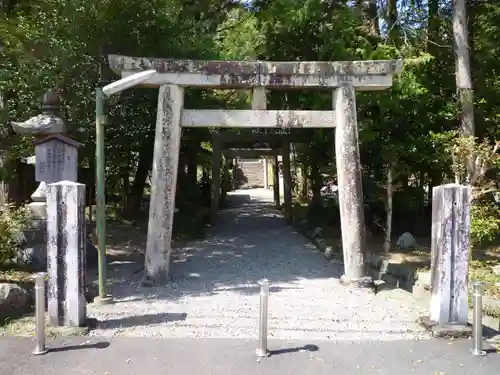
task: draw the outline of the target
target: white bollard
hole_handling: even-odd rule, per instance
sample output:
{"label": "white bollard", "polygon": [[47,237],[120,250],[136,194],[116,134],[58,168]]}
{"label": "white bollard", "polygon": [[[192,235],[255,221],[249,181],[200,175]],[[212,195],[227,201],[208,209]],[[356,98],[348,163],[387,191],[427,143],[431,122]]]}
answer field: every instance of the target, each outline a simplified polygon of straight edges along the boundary
{"label": "white bollard", "polygon": [[256,351],[257,357],[265,357],[269,356],[269,352],[267,346],[268,324],[268,308],[269,286],[269,281],[266,279],[262,279],[259,283],[261,287],[260,290],[260,303],[259,326],[259,346]]}
{"label": "white bollard", "polygon": [[482,333],[483,329],[482,320],[482,313],[483,309],[482,302],[482,298],[484,291],[485,284],[481,282],[474,282],[472,286],[473,305],[472,340],[473,345],[471,349],[471,353],[476,356],[483,356],[487,354],[482,348]]}
{"label": "white bollard", "polygon": [[36,346],[32,353],[35,355],[41,355],[47,353],[45,331],[45,279],[46,273],[40,272],[34,276],[35,282],[35,301],[36,335]]}

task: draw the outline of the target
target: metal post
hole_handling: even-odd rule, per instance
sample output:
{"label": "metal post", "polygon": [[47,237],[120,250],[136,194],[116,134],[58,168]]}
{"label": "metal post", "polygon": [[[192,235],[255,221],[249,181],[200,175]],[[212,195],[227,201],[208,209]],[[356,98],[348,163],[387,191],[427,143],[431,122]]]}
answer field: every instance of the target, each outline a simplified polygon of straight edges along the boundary
{"label": "metal post", "polygon": [[107,295],[106,274],[107,261],[106,260],[105,205],[105,166],[104,143],[104,124],[105,120],[104,113],[104,103],[103,93],[101,88],[96,88],[96,156],[96,217],[97,231],[98,253],[98,296],[94,302],[102,304],[110,303],[112,301],[110,296]]}
{"label": "metal post", "polygon": [[41,355],[47,353],[48,351],[45,344],[45,281],[46,273],[41,272],[34,275],[35,281],[35,301],[36,331],[36,346],[32,353],[36,355]]}
{"label": "metal post", "polygon": [[267,357],[269,354],[267,347],[268,323],[268,307],[269,285],[269,281],[266,279],[262,279],[259,283],[261,287],[260,290],[260,304],[259,327],[259,346],[256,351],[257,357]]}
{"label": "metal post", "polygon": [[486,355],[486,352],[482,350],[482,333],[483,329],[482,322],[482,312],[483,308],[482,303],[482,298],[484,291],[485,283],[479,282],[475,281],[477,282],[473,282],[472,288],[473,304],[473,311],[472,344],[471,353],[476,356],[482,356]]}

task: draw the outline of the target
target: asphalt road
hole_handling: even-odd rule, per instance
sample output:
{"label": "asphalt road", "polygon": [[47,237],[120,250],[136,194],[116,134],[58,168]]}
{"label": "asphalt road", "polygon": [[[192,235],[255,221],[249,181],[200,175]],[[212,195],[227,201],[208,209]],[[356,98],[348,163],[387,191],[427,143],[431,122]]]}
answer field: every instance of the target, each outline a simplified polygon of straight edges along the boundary
{"label": "asphalt road", "polygon": [[63,338],[47,343],[52,350],[41,356],[31,355],[34,344],[31,338],[4,337],[0,339],[0,375],[66,375],[71,374],[102,375],[139,375],[168,374],[253,375],[296,375],[368,374],[401,375],[411,374],[448,375],[491,375],[500,372],[500,355],[493,351],[484,357],[474,357],[469,353],[470,341],[457,340],[453,341],[441,340],[370,342],[284,342],[276,341],[270,342],[271,356],[258,361],[255,352],[256,341],[236,339],[172,339],[116,337],[111,339],[96,337],[81,337]]}

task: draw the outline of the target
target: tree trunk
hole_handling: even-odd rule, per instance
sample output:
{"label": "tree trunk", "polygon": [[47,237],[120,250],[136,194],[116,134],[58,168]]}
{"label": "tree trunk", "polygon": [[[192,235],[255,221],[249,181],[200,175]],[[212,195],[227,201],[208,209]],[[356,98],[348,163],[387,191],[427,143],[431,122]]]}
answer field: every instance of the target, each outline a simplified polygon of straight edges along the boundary
{"label": "tree trunk", "polygon": [[131,161],[131,154],[130,149],[128,149],[126,158],[127,160],[126,166],[122,167],[121,175],[122,183],[121,209],[123,214],[128,206],[127,202],[130,196],[130,179],[131,167],[130,169]]}
{"label": "tree trunk", "polygon": [[139,155],[139,160],[133,184],[130,190],[130,196],[127,203],[128,206],[126,210],[127,216],[132,217],[139,213],[147,177],[148,177],[149,171],[152,165],[153,153],[153,138],[150,133],[143,142]]}
{"label": "tree trunk", "polygon": [[307,200],[308,192],[308,184],[307,167],[304,163],[300,169],[300,184],[299,196],[302,201],[303,201]]}
{"label": "tree trunk", "polygon": [[428,0],[428,18],[427,41],[427,50],[431,55],[435,56],[435,52],[436,52],[439,33],[439,28],[440,22],[438,13],[439,7],[439,0]]}
{"label": "tree trunk", "polygon": [[[394,44],[398,45],[399,32],[398,17],[397,4],[397,0],[388,0],[387,7],[387,13],[388,11],[387,17],[388,37]],[[376,8],[376,3],[375,6]]]}
{"label": "tree trunk", "polygon": [[[453,0],[453,18],[452,16],[454,49],[455,55],[456,80],[458,103],[460,112],[459,123],[459,129],[462,136],[475,136],[474,121],[473,92],[472,83],[470,62],[468,36],[466,9],[466,0]],[[467,169],[469,177],[473,172],[472,156],[467,163]]]}
{"label": "tree trunk", "polygon": [[311,166],[311,183],[312,201],[315,203],[319,203],[321,200],[321,194],[322,180],[318,164],[313,162]]}
{"label": "tree trunk", "polygon": [[197,139],[196,141],[190,141],[189,146],[189,150],[187,156],[187,182],[191,185],[197,185],[197,170],[198,166],[197,159],[200,149],[200,143]]}
{"label": "tree trunk", "polygon": [[[2,136],[4,139],[0,156],[0,169],[2,176],[0,180],[0,206],[2,206],[8,202],[9,198],[9,186],[7,181],[7,177],[6,169],[8,168],[7,164],[8,156],[7,143],[5,139],[9,136],[8,135],[8,128],[5,132],[5,138]],[[1,122],[4,122],[4,110],[5,104],[3,92],[0,91],[0,118]],[[11,127],[7,125],[9,128]]]}
{"label": "tree trunk", "polygon": [[388,165],[387,174],[387,181],[386,204],[386,226],[385,231],[384,250],[386,253],[390,251],[391,247],[392,229],[392,224],[393,202],[393,175],[392,171],[393,167]]}
{"label": "tree trunk", "polygon": [[378,11],[377,4],[376,0],[356,0],[356,5],[362,12],[364,20],[364,24],[369,28],[371,35],[380,35],[380,30],[378,22]]}

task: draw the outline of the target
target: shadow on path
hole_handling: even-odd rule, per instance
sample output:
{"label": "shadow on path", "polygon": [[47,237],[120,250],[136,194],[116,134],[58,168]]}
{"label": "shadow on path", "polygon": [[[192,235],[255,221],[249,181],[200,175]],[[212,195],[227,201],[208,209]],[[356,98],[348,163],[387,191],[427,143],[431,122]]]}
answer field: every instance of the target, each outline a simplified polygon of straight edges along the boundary
{"label": "shadow on path", "polygon": [[183,321],[187,318],[187,313],[159,313],[157,314],[151,314],[128,316],[101,321],[94,319],[88,319],[88,324],[91,329],[109,329],[131,327],[158,324],[164,324],[179,321]]}
{"label": "shadow on path", "polygon": [[319,350],[319,346],[312,344],[308,344],[302,346],[296,347],[284,348],[282,349],[272,350],[269,352],[270,356],[274,356],[277,355],[294,353],[301,352],[315,352]]}
{"label": "shadow on path", "polygon": [[228,203],[227,208],[219,212],[216,224],[208,231],[207,238],[173,251],[171,262],[171,283],[165,288],[141,288],[139,284],[142,276],[142,259],[112,260],[111,267],[115,266],[111,278],[113,296],[118,300],[125,297],[176,299],[188,295],[206,296],[229,290],[240,292],[244,294],[254,294],[259,293],[258,280],[268,278],[274,292],[293,287],[276,285],[306,279],[339,278],[342,270],[339,265],[326,262],[324,258],[307,239],[284,223],[281,213],[274,209],[271,198],[273,193],[262,189],[261,196],[255,196],[246,191],[230,192],[227,197]]}
{"label": "shadow on path", "polygon": [[105,349],[109,347],[110,343],[107,341],[99,341],[101,342],[91,343],[83,343],[79,345],[70,345],[64,346],[64,345],[56,347],[51,348],[47,348],[49,353],[64,352],[76,350],[91,349]]}

